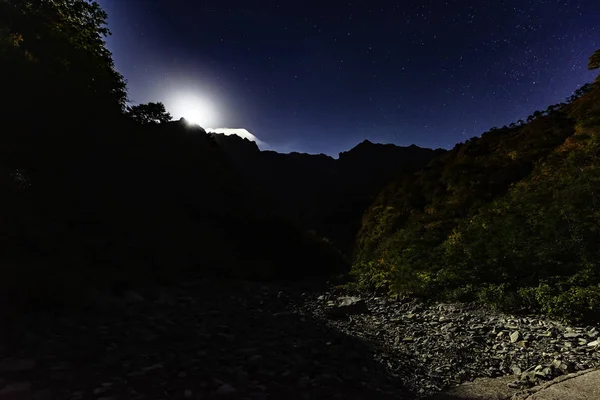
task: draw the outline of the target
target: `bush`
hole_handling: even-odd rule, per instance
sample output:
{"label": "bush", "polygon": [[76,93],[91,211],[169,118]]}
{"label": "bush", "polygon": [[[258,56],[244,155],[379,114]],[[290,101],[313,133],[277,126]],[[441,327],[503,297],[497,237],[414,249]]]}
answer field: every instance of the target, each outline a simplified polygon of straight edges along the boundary
{"label": "bush", "polygon": [[578,322],[582,322],[586,321],[593,322],[600,321],[600,285],[578,286],[565,287],[566,283],[556,284],[541,283],[538,287],[521,289],[519,293],[523,300],[546,314],[556,318]]}
{"label": "bush", "polygon": [[491,307],[498,310],[516,310],[522,303],[517,293],[509,288],[506,284],[495,285],[495,284],[484,285],[478,292],[476,296],[478,301]]}

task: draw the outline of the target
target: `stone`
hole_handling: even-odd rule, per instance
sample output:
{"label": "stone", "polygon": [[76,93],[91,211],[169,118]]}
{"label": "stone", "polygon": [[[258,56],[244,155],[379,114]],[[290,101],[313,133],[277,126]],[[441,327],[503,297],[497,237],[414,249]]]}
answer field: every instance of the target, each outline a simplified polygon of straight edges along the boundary
{"label": "stone", "polygon": [[123,295],[123,300],[129,303],[137,303],[144,302],[145,300],[140,294],[134,291],[126,291]]}
{"label": "stone", "polygon": [[600,392],[600,371],[588,371],[590,370],[559,377],[547,383],[528,389],[524,390],[513,395],[512,400],[561,400],[565,399],[574,400],[595,400],[599,398]]}
{"label": "stone", "polygon": [[146,374],[147,373],[164,369],[164,367],[162,364],[158,363],[144,368],[142,369],[142,373]]}
{"label": "stone", "polygon": [[107,387],[101,387],[94,389],[93,394],[96,395],[102,394],[107,392],[110,389]]}
{"label": "stone", "polygon": [[504,400],[508,399],[518,391],[516,389],[508,386],[513,381],[513,377],[504,377],[502,378],[479,378],[471,382],[463,384],[428,398],[428,400]]}
{"label": "stone", "polygon": [[517,366],[513,366],[512,368],[511,366],[511,369],[515,375],[520,375],[522,374],[522,370],[521,368]]}
{"label": "stone", "polygon": [[218,396],[222,397],[226,397],[234,395],[236,393],[236,389],[232,386],[228,384],[223,384],[217,389],[216,394]]}
{"label": "stone", "polygon": [[365,301],[359,297],[351,296],[345,297],[338,297],[338,304],[330,308],[328,313],[330,317],[341,317],[351,315],[359,314],[363,314],[368,312],[368,308]]}
{"label": "stone", "polygon": [[510,338],[511,343],[515,343],[519,341],[521,338],[521,333],[518,331],[513,331],[515,332],[511,333]]}
{"label": "stone", "polygon": [[302,388],[306,388],[310,384],[310,380],[308,377],[304,376],[300,378],[299,377],[297,384],[298,387]]}

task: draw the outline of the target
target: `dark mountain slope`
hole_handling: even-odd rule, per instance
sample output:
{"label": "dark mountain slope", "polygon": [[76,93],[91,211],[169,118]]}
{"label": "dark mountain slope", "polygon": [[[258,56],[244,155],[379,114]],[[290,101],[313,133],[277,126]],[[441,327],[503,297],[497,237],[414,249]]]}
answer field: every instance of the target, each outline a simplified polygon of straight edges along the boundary
{"label": "dark mountain slope", "polygon": [[[140,286],[198,275],[220,275],[267,279],[293,277],[325,274],[346,269],[339,255],[327,244],[290,222],[269,214],[268,205],[262,204],[213,139],[202,131],[178,122],[156,125],[138,125],[122,117],[85,127],[66,121],[60,126],[62,134],[49,140],[39,134],[44,131],[31,125],[32,140],[12,142],[11,157],[2,157],[2,231],[0,237],[2,252],[2,296],[16,306],[21,300],[26,303],[36,299],[45,305],[68,298],[79,298],[73,294],[89,287]],[[21,137],[16,129],[1,138]]]}
{"label": "dark mountain slope", "polygon": [[216,140],[244,176],[257,187],[265,202],[270,203],[273,214],[292,220],[307,229],[313,230],[333,241],[340,248],[350,254],[360,223],[360,218],[380,190],[396,176],[408,174],[418,170],[443,150],[433,150],[420,148],[416,146],[402,147],[390,144],[375,144],[368,141],[364,141],[349,151],[341,153],[338,160],[323,154],[315,155],[296,153],[282,154],[271,151],[259,151],[255,143],[234,135],[213,134]]}

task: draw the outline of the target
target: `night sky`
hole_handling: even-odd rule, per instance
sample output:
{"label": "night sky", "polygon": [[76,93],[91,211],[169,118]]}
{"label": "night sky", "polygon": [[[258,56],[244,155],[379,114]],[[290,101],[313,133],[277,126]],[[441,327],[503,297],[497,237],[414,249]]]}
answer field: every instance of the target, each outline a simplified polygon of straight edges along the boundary
{"label": "night sky", "polygon": [[207,127],[245,128],[266,143],[261,146],[284,152],[295,151],[336,155],[366,139],[375,142],[450,148],[456,143],[478,135],[493,126],[508,124],[565,99],[579,86],[594,79],[595,74],[586,70],[588,58],[600,45],[600,0],[485,0],[302,1],[99,0],[109,15],[109,26],[114,35],[107,40],[118,69],[128,81],[129,97],[133,104],[161,100],[177,119],[181,116],[180,104],[197,95],[217,112]]}

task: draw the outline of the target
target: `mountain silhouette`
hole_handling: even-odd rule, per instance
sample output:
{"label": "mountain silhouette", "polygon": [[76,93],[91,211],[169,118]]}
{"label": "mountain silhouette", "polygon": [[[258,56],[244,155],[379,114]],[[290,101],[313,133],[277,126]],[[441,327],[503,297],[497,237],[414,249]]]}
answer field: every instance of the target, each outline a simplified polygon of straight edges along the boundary
{"label": "mountain silhouette", "polygon": [[263,195],[271,201],[273,214],[294,221],[306,229],[313,230],[326,237],[350,256],[352,249],[354,237],[358,231],[362,215],[378,193],[391,179],[411,173],[424,167],[431,159],[446,151],[421,148],[415,145],[403,147],[392,144],[376,144],[366,140],[348,151],[340,153],[338,159],[322,154],[315,155],[295,152],[284,154],[271,151],[260,151],[256,143],[235,135],[212,134],[215,140],[248,181],[253,183]]}

